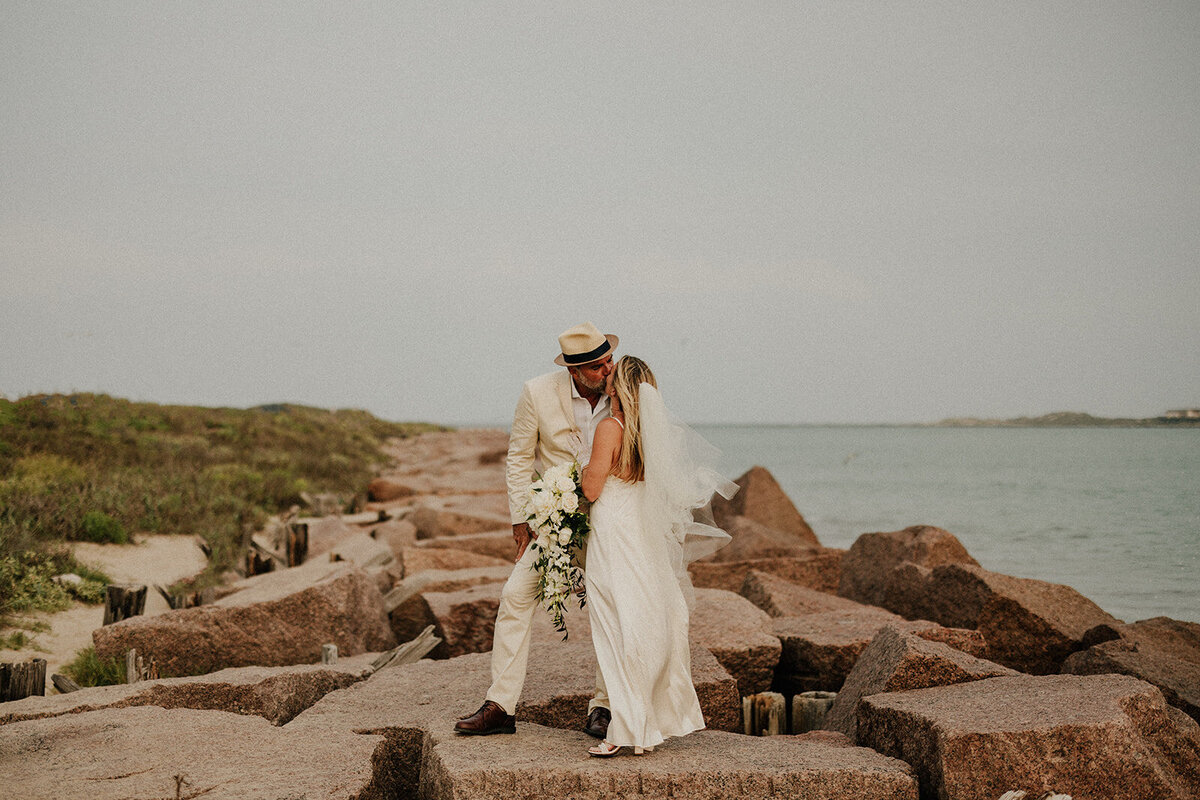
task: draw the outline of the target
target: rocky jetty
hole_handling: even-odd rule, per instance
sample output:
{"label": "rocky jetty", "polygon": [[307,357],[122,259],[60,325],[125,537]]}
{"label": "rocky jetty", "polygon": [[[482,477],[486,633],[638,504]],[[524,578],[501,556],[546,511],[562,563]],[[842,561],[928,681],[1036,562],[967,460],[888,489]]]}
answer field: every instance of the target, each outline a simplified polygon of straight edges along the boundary
{"label": "rocky jetty", "polygon": [[[709,729],[668,743],[645,756],[589,759],[581,727],[597,672],[586,612],[570,609],[565,642],[543,613],[535,616],[528,673],[514,736],[464,737],[453,734],[453,721],[479,707],[490,681],[490,647],[498,598],[514,557],[503,476],[506,435],[499,430],[429,433],[389,444],[392,466],[365,488],[366,511],[353,516],[319,513],[308,519],[308,561],[224,586],[215,602],[105,626],[92,634],[98,654],[120,657],[132,648],[169,677],[0,704],[0,786],[15,797],[394,798],[765,798],[996,799],[1013,790],[1090,797],[1189,798],[1200,796],[1200,625],[1161,618],[1125,625],[1068,587],[988,572],[950,532],[926,526],[862,535],[847,552],[824,547],[767,469],[758,466],[739,478],[739,495],[714,504],[714,516],[734,537],[729,547],[689,569],[696,588],[691,627],[691,672]],[[820,730],[805,732],[781,719],[781,736],[745,735],[742,702],[752,695],[783,711],[813,690],[838,692]],[[416,639],[425,658],[387,664],[392,647]],[[320,663],[329,644],[337,645],[336,661]]]}

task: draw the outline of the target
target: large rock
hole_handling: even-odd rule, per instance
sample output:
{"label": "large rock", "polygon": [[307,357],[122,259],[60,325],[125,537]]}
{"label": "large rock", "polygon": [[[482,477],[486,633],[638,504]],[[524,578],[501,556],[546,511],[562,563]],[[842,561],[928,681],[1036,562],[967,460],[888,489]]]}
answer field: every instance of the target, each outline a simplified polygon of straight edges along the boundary
{"label": "large rock", "polygon": [[472,514],[447,508],[434,508],[427,506],[421,506],[416,509],[406,518],[416,526],[418,539],[434,539],[501,530],[508,526],[511,539],[511,521],[506,517],[479,512]]}
{"label": "large rock", "polygon": [[978,629],[988,644],[988,658],[1017,670],[1033,674],[1056,674],[1067,655],[1084,647],[1084,638],[1088,631],[1098,626],[1115,626],[1121,623],[1071,587],[1032,579],[1013,577],[962,564],[942,565],[927,571],[909,564],[896,573],[905,577],[908,590],[905,594],[889,593],[884,605],[903,616],[930,619],[950,627]]}
{"label": "large rock", "polygon": [[238,583],[234,592],[213,603],[151,617],[134,617],[92,631],[96,654],[103,659],[124,659],[127,650],[134,649],[148,662],[153,657],[164,676],[198,675],[237,666],[279,666],[319,662],[323,644],[336,644],[342,656],[387,650],[396,645],[383,604],[383,596],[374,580],[362,570],[346,564],[315,561],[292,569],[271,572]]}
{"label": "large rock", "polygon": [[[540,797],[568,797],[577,800],[684,797],[702,800],[775,797],[881,800],[917,800],[911,769],[902,762],[850,744],[844,737],[830,733],[755,738],[711,729],[669,741],[644,757],[621,756],[602,762],[588,757],[585,749],[596,742],[578,729],[583,720],[577,699],[562,719],[566,729],[547,727],[525,720],[519,708],[516,736],[464,737],[451,732],[455,718],[476,711],[490,682],[489,659],[484,653],[442,661],[426,661],[383,671],[366,683],[329,696],[291,722],[287,728],[321,734],[326,731],[359,730],[380,734],[395,745],[385,759],[395,774],[407,776],[408,783],[395,796],[443,799],[512,800]],[[531,654],[527,696],[540,704],[541,692],[561,685],[563,695],[589,692],[592,677],[585,664],[568,659],[567,672],[556,672],[559,651]]]}
{"label": "large rock", "polygon": [[885,607],[885,590],[892,570],[907,562],[930,569],[943,564],[964,564],[978,566],[957,538],[947,531],[931,526],[913,526],[900,531],[861,534],[846,553],[843,561],[839,594],[862,603]]}
{"label": "large rock", "polygon": [[752,570],[773,574],[799,585],[824,592],[836,594],[840,580],[841,563],[844,551],[832,548],[822,548],[789,557],[758,558],[739,561],[695,561],[687,566],[694,586],[740,592],[746,576]]}
{"label": "large rock", "polygon": [[139,707],[103,710],[14,723],[0,727],[0,786],[6,798],[77,798],[89,800],[128,800],[132,798],[333,798],[401,796],[377,777],[375,761],[384,737],[358,733],[351,729],[327,730],[320,735],[274,726],[264,719],[212,711]]}
{"label": "large rock", "polygon": [[405,549],[414,546],[417,540],[417,533],[415,525],[410,520],[398,519],[390,519],[371,528],[370,533],[372,537],[388,546],[395,556],[399,558]]}
{"label": "large rock", "polygon": [[338,515],[329,515],[322,517],[302,518],[296,522],[306,525],[308,530],[308,540],[307,555],[309,559],[326,554],[344,540],[361,532],[361,529],[348,523]]}
{"label": "large rock", "polygon": [[502,560],[510,564],[515,562],[516,550],[511,527],[504,530],[495,530],[482,533],[457,536],[450,539],[438,539],[417,541],[416,548],[444,549],[448,548],[473,552]]}
{"label": "large rock", "polygon": [[770,573],[756,570],[749,570],[740,589],[740,594],[773,617],[798,616],[820,612],[851,609],[862,609],[863,605],[836,595],[798,585],[786,579]]}
{"label": "large rock", "polygon": [[380,542],[365,531],[361,531],[342,540],[329,550],[329,560],[334,561],[344,561],[365,569],[376,566],[385,566],[395,561],[395,556],[391,548],[384,542]]}
{"label": "large rock", "polygon": [[436,570],[441,571],[471,569],[490,567],[507,567],[511,573],[513,565],[511,560],[468,550],[445,547],[409,547],[404,549],[401,555],[401,577],[407,577],[426,570]]}
{"label": "large rock", "polygon": [[329,665],[322,664],[287,667],[253,667],[233,668],[202,676],[151,680],[128,684],[91,687],[68,693],[33,697],[0,705],[0,725],[27,720],[88,712],[102,709],[141,706],[211,710],[260,716],[276,725],[284,724],[330,692],[344,688],[368,677],[371,673],[369,663],[374,656],[368,654]]}
{"label": "large rock", "polygon": [[1071,654],[1064,662],[1062,672],[1077,674],[1094,674],[1117,673],[1129,675],[1147,681],[1160,689],[1170,704],[1179,708],[1194,719],[1200,722],[1200,624],[1158,617],[1108,629],[1118,638],[1093,645],[1088,649]]}
{"label": "large rock", "polygon": [[[409,641],[430,625],[437,627],[440,623],[426,598],[425,593],[448,594],[487,584],[504,584],[512,570],[506,566],[494,566],[469,569],[443,570],[429,570],[418,572],[399,582],[385,598],[385,608],[389,609],[389,613],[392,629],[398,641]],[[490,633],[486,649],[490,649]],[[435,648],[434,655],[439,655]]]}
{"label": "large rock", "polygon": [[1000,665],[967,654],[939,642],[934,642],[906,632],[896,625],[887,625],[878,632],[858,658],[839,691],[826,717],[824,728],[840,732],[855,740],[857,732],[856,714],[860,698],[876,694],[960,683],[1018,673]]}
{"label": "large rock", "polygon": [[748,517],[734,516],[723,522],[721,526],[733,538],[726,546],[702,560],[711,562],[736,561],[770,558],[807,558],[820,551],[820,547],[795,533],[772,528]]}
{"label": "large rock", "polygon": [[740,696],[746,696],[769,690],[776,668],[779,664],[781,648],[779,638],[771,633],[771,617],[738,594],[715,589],[697,589],[695,606],[691,616],[690,632],[691,640],[709,649],[726,670],[736,679]]}
{"label": "large rock", "polygon": [[370,481],[367,488],[367,497],[369,502],[378,503],[385,503],[406,498],[413,496],[417,492],[407,483],[390,477],[379,477]]}
{"label": "large rock", "polygon": [[740,487],[732,499],[726,500],[718,496],[714,497],[712,505],[713,514],[718,526],[728,530],[735,517],[743,517],[787,535],[797,544],[818,547],[819,541],[801,514],[768,470],[760,466],[754,466],[734,482]]}
{"label": "large rock", "polygon": [[1001,677],[948,686],[872,695],[861,699],[858,717],[858,740],[880,752],[903,759],[916,768],[923,797],[957,800],[994,800],[1010,790],[1023,790],[1035,798],[1050,790],[1079,798],[1137,798],[1141,800],[1182,800],[1200,797],[1200,726],[1168,705],[1155,687],[1127,676],[1090,676],[1058,675]]}
{"label": "large rock", "polygon": [[883,609],[859,604],[851,606],[797,616],[774,618],[771,631],[781,640],[782,648],[778,672],[780,686],[791,691],[839,691],[858,659],[881,629],[890,625],[925,638],[943,641],[959,648],[979,652],[983,651],[983,643],[977,632],[963,629],[947,629],[933,622],[920,620],[908,621]]}
{"label": "large rock", "polygon": [[435,634],[443,640],[429,655],[433,658],[447,658],[470,653],[486,652],[491,650],[497,612],[504,583],[496,582],[448,592],[423,592],[423,597],[435,622]]}

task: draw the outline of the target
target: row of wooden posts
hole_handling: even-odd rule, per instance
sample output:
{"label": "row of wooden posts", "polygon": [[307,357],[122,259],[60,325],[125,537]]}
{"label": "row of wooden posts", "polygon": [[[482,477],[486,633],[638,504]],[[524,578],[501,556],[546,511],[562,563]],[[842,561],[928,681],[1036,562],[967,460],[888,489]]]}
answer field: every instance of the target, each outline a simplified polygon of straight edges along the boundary
{"label": "row of wooden posts", "polygon": [[743,697],[743,732],[748,735],[766,736],[771,735],[798,734],[821,729],[827,714],[836,696],[835,692],[812,691],[793,695],[790,704],[790,715],[788,699],[781,693],[769,692]]}

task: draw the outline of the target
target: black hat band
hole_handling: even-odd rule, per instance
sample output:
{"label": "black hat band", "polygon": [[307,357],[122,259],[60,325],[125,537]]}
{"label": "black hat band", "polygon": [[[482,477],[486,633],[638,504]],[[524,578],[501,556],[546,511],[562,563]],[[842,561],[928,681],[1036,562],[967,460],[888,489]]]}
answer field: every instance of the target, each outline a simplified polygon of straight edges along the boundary
{"label": "black hat band", "polygon": [[564,353],[562,356],[567,365],[574,365],[586,363],[597,359],[610,350],[610,345],[607,339],[598,347],[591,351],[585,353],[573,355],[568,355]]}

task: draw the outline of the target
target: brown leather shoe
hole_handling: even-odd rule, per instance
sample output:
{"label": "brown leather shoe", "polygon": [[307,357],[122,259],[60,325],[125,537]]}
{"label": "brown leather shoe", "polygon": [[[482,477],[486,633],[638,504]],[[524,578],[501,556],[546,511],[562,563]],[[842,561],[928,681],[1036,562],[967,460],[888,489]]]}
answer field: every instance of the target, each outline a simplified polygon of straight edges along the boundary
{"label": "brown leather shoe", "polygon": [[611,713],[609,709],[597,705],[589,714],[583,730],[588,734],[599,739],[604,739],[611,719]]}
{"label": "brown leather shoe", "polygon": [[515,734],[515,717],[506,713],[503,708],[491,700],[485,702],[475,714],[457,721],[454,727],[456,732],[469,735],[488,735],[500,733]]}

